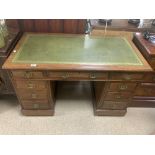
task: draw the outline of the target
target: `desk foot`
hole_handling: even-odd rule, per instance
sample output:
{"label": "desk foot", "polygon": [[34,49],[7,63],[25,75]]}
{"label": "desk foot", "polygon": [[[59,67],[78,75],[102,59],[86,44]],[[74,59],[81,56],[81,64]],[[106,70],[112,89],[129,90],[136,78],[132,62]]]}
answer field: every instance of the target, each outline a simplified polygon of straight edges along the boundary
{"label": "desk foot", "polygon": [[28,110],[22,109],[21,111],[23,115],[30,116],[53,116],[54,114],[54,110],[48,109],[50,110]]}
{"label": "desk foot", "polygon": [[99,116],[124,116],[126,114],[127,110],[115,110],[101,109],[94,109],[94,115]]}
{"label": "desk foot", "polygon": [[99,116],[124,116],[126,114],[127,110],[126,109],[120,110],[106,109],[100,109],[96,108],[96,104],[97,103],[93,102],[94,114],[94,115]]}

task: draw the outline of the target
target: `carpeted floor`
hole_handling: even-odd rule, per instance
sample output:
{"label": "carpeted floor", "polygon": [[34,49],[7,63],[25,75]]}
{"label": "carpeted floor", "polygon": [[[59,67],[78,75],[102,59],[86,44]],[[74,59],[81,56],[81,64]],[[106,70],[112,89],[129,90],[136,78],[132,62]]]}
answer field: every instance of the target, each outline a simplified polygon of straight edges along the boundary
{"label": "carpeted floor", "polygon": [[0,96],[0,134],[88,134],[146,134],[150,134],[154,133],[155,129],[155,108],[128,108],[127,114],[123,117],[102,117],[94,116],[93,111],[91,99],[90,85],[86,82],[75,83],[73,82],[62,83],[62,84],[58,86],[59,94],[58,92],[55,112],[55,116],[45,117],[37,117],[23,116],[20,112],[20,107],[16,98],[12,96]]}

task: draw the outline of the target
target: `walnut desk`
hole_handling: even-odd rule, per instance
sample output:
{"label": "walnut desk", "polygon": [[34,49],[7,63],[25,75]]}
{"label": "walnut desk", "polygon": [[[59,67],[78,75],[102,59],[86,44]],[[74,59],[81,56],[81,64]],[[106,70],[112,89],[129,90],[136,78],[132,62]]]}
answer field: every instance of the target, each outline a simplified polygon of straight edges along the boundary
{"label": "walnut desk", "polygon": [[92,81],[92,87],[94,99],[94,109],[95,115],[105,115],[120,116],[125,115],[128,104],[132,98],[135,89],[137,84],[145,80],[145,76],[147,76],[147,72],[151,72],[152,69],[132,42],[132,41],[122,37],[106,37],[83,35],[46,34],[25,33],[20,40],[4,64],[2,68],[10,70],[10,75],[17,95],[24,115],[54,115],[55,95],[55,81],[78,81],[83,80]]}

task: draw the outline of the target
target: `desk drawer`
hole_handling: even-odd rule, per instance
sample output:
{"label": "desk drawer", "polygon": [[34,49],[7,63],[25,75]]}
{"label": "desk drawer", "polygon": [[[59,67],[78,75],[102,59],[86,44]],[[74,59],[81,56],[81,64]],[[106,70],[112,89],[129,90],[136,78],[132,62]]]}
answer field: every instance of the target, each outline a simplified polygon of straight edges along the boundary
{"label": "desk drawer", "polygon": [[29,91],[31,90],[20,89],[19,91],[18,89],[18,95],[21,99],[25,100],[26,99],[38,100],[41,99],[48,99],[48,94],[47,90],[33,90]]}
{"label": "desk drawer", "polygon": [[128,102],[124,102],[110,101],[105,101],[101,103],[98,105],[98,108],[107,109],[117,109],[115,110],[120,109],[121,110],[122,109],[126,109],[128,104]]}
{"label": "desk drawer", "polygon": [[108,91],[133,91],[136,86],[136,83],[127,83],[123,82],[125,83],[121,82],[112,82],[108,84],[110,85],[109,86]]}
{"label": "desk drawer", "polygon": [[127,100],[131,98],[132,96],[133,95],[129,92],[121,92],[123,93],[119,92],[108,92],[105,96],[105,100],[117,100],[115,101]]}
{"label": "desk drawer", "polygon": [[137,96],[142,96],[151,97],[155,97],[155,83],[142,83],[137,86],[139,87],[137,87],[134,95]]}
{"label": "desk drawer", "polygon": [[26,80],[18,80],[17,82],[17,80],[14,82],[17,89],[26,89],[33,90],[31,89],[40,90],[48,88],[47,87],[47,82],[45,81],[40,81]]}
{"label": "desk drawer", "polygon": [[108,73],[104,72],[48,72],[48,77],[55,79],[62,79],[60,80],[64,79],[63,80],[67,79],[65,80],[70,79],[87,79],[91,80],[89,79],[93,80],[97,79],[101,79],[105,80],[108,79]]}
{"label": "desk drawer", "polygon": [[43,77],[43,72],[39,71],[12,71],[12,74],[14,78],[23,78],[30,79],[33,78],[31,79],[36,78],[43,78],[44,76]]}
{"label": "desk drawer", "polygon": [[49,102],[48,100],[32,100],[34,101],[30,100],[21,100],[21,104],[23,109],[31,109],[35,110],[40,109],[50,109],[52,106]]}
{"label": "desk drawer", "polygon": [[128,81],[135,80],[142,80],[144,76],[142,73],[111,73],[110,75],[110,79],[113,80],[124,80]]}
{"label": "desk drawer", "polygon": [[147,82],[155,82],[155,73],[146,73],[145,76],[144,80]]}

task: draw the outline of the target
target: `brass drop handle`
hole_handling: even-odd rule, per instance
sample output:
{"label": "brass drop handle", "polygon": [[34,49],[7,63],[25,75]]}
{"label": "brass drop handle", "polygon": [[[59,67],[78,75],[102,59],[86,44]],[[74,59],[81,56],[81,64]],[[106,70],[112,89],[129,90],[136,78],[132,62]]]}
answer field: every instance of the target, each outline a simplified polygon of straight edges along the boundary
{"label": "brass drop handle", "polygon": [[35,104],[37,103],[33,104],[33,108],[35,109],[39,109],[39,104]]}
{"label": "brass drop handle", "polygon": [[131,77],[128,75],[127,74],[124,78],[126,79],[124,80],[131,80]]}
{"label": "brass drop handle", "polygon": [[90,74],[90,78],[92,79],[96,79],[96,78],[95,74]]}
{"label": "brass drop handle", "polygon": [[30,72],[26,72],[25,75],[26,78],[31,78],[32,77],[32,73]]}
{"label": "brass drop handle", "polygon": [[36,99],[37,98],[37,94],[33,93],[32,93],[31,97],[33,98],[31,99]]}
{"label": "brass drop handle", "polygon": [[125,85],[120,85],[119,88],[121,90],[125,90],[129,87],[128,86],[124,84]]}
{"label": "brass drop handle", "polygon": [[62,76],[63,79],[67,79],[69,76],[69,74],[67,73],[63,75]]}
{"label": "brass drop handle", "polygon": [[121,97],[122,96],[118,95],[114,97],[117,99],[120,99]]}
{"label": "brass drop handle", "polygon": [[29,82],[27,86],[29,89],[33,89],[34,88],[34,84],[30,83]]}

